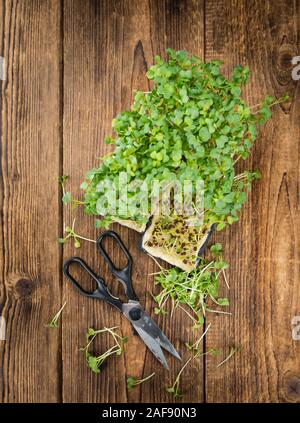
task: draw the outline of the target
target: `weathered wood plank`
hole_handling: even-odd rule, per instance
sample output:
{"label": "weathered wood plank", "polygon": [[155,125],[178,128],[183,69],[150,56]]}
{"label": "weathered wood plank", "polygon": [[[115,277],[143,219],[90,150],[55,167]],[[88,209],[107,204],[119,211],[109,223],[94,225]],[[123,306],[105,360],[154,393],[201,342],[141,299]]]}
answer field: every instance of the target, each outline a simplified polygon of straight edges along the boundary
{"label": "weathered wood plank", "polygon": [[[64,1],[64,169],[64,173],[71,175],[70,185],[72,193],[75,197],[80,195],[79,185],[83,180],[86,171],[99,163],[96,157],[108,152],[103,143],[104,136],[111,131],[110,124],[118,106],[115,102],[115,96],[119,96],[120,84],[120,56],[117,51],[122,43],[123,18],[117,13],[114,2],[106,1],[101,2],[87,1],[82,8],[82,1]],[[64,316],[63,331],[63,373],[63,401],[68,402],[105,402],[126,401],[124,362],[123,356],[111,359],[103,375],[92,374],[86,366],[84,356],[78,349],[85,344],[85,334],[88,327],[98,328],[120,326],[120,315],[105,303],[89,300],[82,297],[64,280],[64,297],[68,302],[68,307]],[[72,255],[80,255],[104,277],[109,277],[103,261],[97,253],[94,244],[86,242],[80,250],[75,252],[73,245],[65,245],[65,257]],[[94,219],[83,215],[82,209],[76,212],[76,227],[78,232],[95,240],[98,232],[94,227]],[[107,339],[101,339],[95,349],[100,352],[107,349]],[[75,212],[65,210],[64,217],[65,224],[70,224]]]}
{"label": "weathered wood plank", "polygon": [[5,317],[7,325],[6,341],[0,341],[0,402],[55,402],[60,400],[60,345],[59,332],[46,329],[44,325],[60,304],[60,279],[58,271],[60,264],[60,251],[56,240],[59,223],[59,203],[57,177],[59,170],[60,133],[59,129],[60,99],[59,93],[60,11],[59,1],[35,2],[2,1],[0,7],[0,54],[5,57],[7,81],[0,82],[1,98],[1,240],[1,253],[0,314]]}
{"label": "weathered wood plank", "polygon": [[245,92],[245,97],[249,104],[256,104],[266,93],[278,98],[287,90],[291,97],[291,107],[276,106],[271,120],[261,129],[252,155],[245,165],[261,169],[262,179],[255,184],[241,215],[240,222],[224,233],[217,236],[223,243],[230,266],[229,274],[231,309],[233,316],[213,316],[205,347],[219,347],[225,356],[233,344],[244,349],[221,367],[217,368],[214,361],[207,360],[206,371],[206,401],[211,402],[257,402],[300,401],[299,342],[293,341],[291,334],[291,318],[299,313],[300,306],[299,277],[299,154],[299,93],[296,82],[291,80],[291,58],[299,52],[299,3],[284,1],[270,2],[248,1],[219,1],[207,0],[205,9],[206,41],[206,60],[223,59],[226,74],[237,64],[249,65],[251,73],[250,83]]}
{"label": "weathered wood plank", "polygon": [[[103,137],[111,133],[111,120],[120,111],[129,107],[132,100],[132,90],[138,88],[149,90],[145,74],[155,54],[164,54],[165,47],[185,48],[201,55],[203,50],[202,2],[175,2],[117,1],[87,2],[84,9],[79,1],[65,1],[64,15],[64,172],[72,175],[71,184],[73,194],[79,194],[78,187],[83,178],[84,171],[98,164],[95,157],[106,153],[110,147],[103,144]],[[64,315],[63,341],[64,374],[63,401],[133,401],[172,401],[164,389],[176,374],[181,365],[169,358],[171,373],[164,371],[137,337],[133,336],[129,324],[107,305],[81,298],[65,283],[63,296],[68,300],[69,306]],[[103,375],[94,375],[86,368],[83,357],[77,352],[77,348],[84,343],[84,335],[88,326],[116,325],[120,326],[124,335],[130,337],[124,356],[111,360]],[[146,291],[153,290],[153,279],[147,275],[154,270],[153,262],[137,249],[139,235],[119,226],[115,228],[130,248],[134,261],[133,282],[142,303],[148,311],[154,307]],[[191,333],[183,316],[178,314],[172,320],[168,317],[158,319],[160,325],[181,352]],[[200,401],[202,396],[202,374],[201,363],[196,363],[185,372],[183,380],[184,401]],[[98,266],[102,275],[111,283],[111,278],[91,243],[78,252],[94,266]],[[80,232],[92,238],[96,238],[97,232],[93,227],[93,219],[77,211],[77,227]],[[128,394],[126,390],[126,377],[130,375],[140,378],[148,375],[156,370],[155,378]],[[65,246],[65,258],[74,253],[72,246]],[[70,223],[72,213],[67,212],[65,216],[66,223]],[[98,344],[100,350],[105,348],[105,339]],[[111,251],[114,258],[118,259],[117,251]],[[191,386],[190,382],[192,378],[198,382]]]}
{"label": "weathered wood plank", "polygon": [[[166,56],[166,48],[172,48],[178,50],[186,50],[201,57],[204,56],[204,1],[158,1],[150,1],[151,25],[151,41],[153,56],[158,54],[165,58]],[[181,367],[188,359],[190,355],[185,346],[185,342],[190,342],[196,334],[191,329],[191,322],[187,316],[182,312],[177,309],[171,318],[170,314],[159,318],[159,323],[162,328],[174,343],[182,357],[182,364],[175,360],[170,360],[171,365],[169,374],[166,372],[160,373],[153,392],[146,391],[142,397],[142,401],[167,402],[171,401],[178,402],[201,402],[203,398],[204,385],[202,364],[202,360],[192,360],[182,375],[180,389],[184,397],[177,399],[165,392],[164,387],[172,385]],[[151,277],[148,283],[149,289],[153,290],[153,280]]]}
{"label": "weathered wood plank", "polygon": [[[85,2],[66,0],[64,4],[64,26],[60,29],[60,2],[0,2],[0,54],[6,58],[7,82],[1,82],[1,211],[0,252],[3,258],[1,263],[0,312],[7,320],[7,342],[0,341],[1,368],[0,402],[60,401],[156,401],[173,400],[163,391],[181,366],[169,358],[171,370],[168,374],[157,363],[119,314],[106,305],[81,298],[64,280],[64,298],[69,302],[63,316],[63,393],[60,385],[61,375],[60,332],[44,329],[43,324],[60,306],[60,250],[56,243],[57,231],[61,229],[59,196],[56,177],[60,172],[60,71],[61,37],[64,30],[64,122],[64,173],[70,173],[72,193],[76,196],[85,171],[97,163],[96,156],[106,153],[111,148],[103,144],[103,137],[111,132],[111,120],[119,111],[129,107],[134,88],[148,89],[145,73],[157,53],[165,57],[165,47],[185,49],[202,56],[204,52],[203,1],[91,1]],[[229,277],[232,317],[212,316],[212,326],[206,339],[206,348],[217,347],[226,355],[231,344],[244,348],[225,365],[216,369],[217,360],[206,358],[206,391],[203,399],[202,364],[196,362],[183,375],[183,402],[188,401],[282,401],[299,402],[299,344],[291,338],[291,318],[299,313],[299,187],[299,91],[291,76],[290,59],[299,53],[299,2],[218,2],[207,0],[205,10],[206,60],[222,58],[227,75],[236,63],[248,64],[253,73],[244,97],[253,105],[267,92],[277,97],[288,90],[292,98],[288,107],[275,107],[273,119],[261,130],[253,153],[247,164],[262,171],[263,179],[256,183],[238,223],[217,238],[223,242],[230,267]],[[84,344],[87,326],[116,325],[130,338],[124,356],[111,360],[103,375],[91,375],[78,348]],[[154,263],[137,249],[138,234],[116,225],[117,230],[129,246],[135,261],[134,282],[142,302],[149,311],[154,305],[146,292],[153,289],[153,279],[147,275],[154,270]],[[184,343],[192,334],[183,315],[175,314],[174,319],[159,317],[158,322],[180,351],[184,351]],[[115,286],[93,244],[86,243],[79,252],[70,245],[65,246],[65,257],[75,253],[82,256],[95,267]],[[64,210],[64,221],[69,225],[75,213],[77,231],[94,239],[97,235],[92,218],[84,216],[81,211]],[[144,377],[156,370],[156,378],[127,394],[126,376]],[[103,339],[97,346],[102,351],[108,344]],[[113,250],[113,257],[118,260],[118,253]]]}

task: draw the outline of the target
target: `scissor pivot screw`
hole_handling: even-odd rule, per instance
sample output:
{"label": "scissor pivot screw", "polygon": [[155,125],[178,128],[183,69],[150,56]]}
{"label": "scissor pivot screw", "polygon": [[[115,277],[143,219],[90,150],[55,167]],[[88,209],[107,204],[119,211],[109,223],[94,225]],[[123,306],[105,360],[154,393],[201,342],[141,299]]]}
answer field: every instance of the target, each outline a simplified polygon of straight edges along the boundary
{"label": "scissor pivot screw", "polygon": [[143,313],[141,309],[139,308],[134,308],[130,310],[129,313],[130,318],[132,321],[136,321],[140,319]]}

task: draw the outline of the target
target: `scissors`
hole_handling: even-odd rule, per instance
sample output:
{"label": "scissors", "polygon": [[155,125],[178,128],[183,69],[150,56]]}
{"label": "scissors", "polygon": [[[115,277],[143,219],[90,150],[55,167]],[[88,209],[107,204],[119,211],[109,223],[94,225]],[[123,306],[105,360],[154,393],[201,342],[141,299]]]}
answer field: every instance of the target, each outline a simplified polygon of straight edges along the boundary
{"label": "scissors", "polygon": [[[104,231],[97,239],[96,243],[98,251],[103,257],[108,265],[110,271],[115,278],[122,283],[129,302],[123,302],[118,298],[112,295],[105,283],[104,279],[99,276],[79,257],[72,257],[64,262],[63,270],[65,275],[79,291],[83,295],[92,298],[103,300],[120,311],[127,318],[146,345],[159,361],[167,370],[169,368],[162,349],[163,348],[177,358],[181,360],[181,358],[176,350],[166,336],[148,314],[144,311],[132,286],[132,258],[128,250],[117,233],[113,231]],[[114,265],[103,246],[103,240],[110,237],[114,239],[127,258],[127,263],[124,268],[120,269]],[[75,263],[81,266],[92,278],[97,283],[97,289],[91,292],[84,290],[81,286],[70,273],[70,266]]]}

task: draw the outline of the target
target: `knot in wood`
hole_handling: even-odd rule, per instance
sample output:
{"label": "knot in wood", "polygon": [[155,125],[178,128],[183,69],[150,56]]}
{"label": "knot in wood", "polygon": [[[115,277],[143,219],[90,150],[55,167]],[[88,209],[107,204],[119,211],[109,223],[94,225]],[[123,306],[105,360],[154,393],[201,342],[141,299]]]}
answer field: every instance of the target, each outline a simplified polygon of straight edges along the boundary
{"label": "knot in wood", "polygon": [[300,379],[296,376],[290,376],[287,380],[286,393],[289,400],[295,401],[299,401],[300,399]]}
{"label": "knot in wood", "polygon": [[16,282],[15,287],[16,292],[18,295],[18,296],[22,297],[31,295],[34,289],[34,283],[33,281],[29,279],[21,278]]}
{"label": "knot in wood", "polygon": [[292,60],[294,56],[294,54],[290,51],[285,51],[287,50],[283,51],[278,55],[278,64],[281,71],[287,70],[291,70],[293,66],[292,64]]}

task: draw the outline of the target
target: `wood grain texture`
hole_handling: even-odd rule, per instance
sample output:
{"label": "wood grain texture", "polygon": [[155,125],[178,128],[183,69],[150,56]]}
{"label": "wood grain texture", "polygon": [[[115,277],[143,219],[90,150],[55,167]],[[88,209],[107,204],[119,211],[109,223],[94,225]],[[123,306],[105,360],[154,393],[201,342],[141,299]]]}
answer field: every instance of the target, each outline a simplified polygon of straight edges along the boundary
{"label": "wood grain texture", "polygon": [[[120,66],[119,58],[116,54],[114,42],[120,43],[122,19],[118,18],[112,2],[98,2],[87,1],[83,9],[81,1],[64,1],[64,114],[63,118],[64,138],[64,172],[71,175],[70,188],[74,196],[80,195],[79,185],[83,180],[85,171],[99,163],[96,157],[104,153],[102,140],[105,134],[110,131],[110,123],[115,111],[114,95],[120,88],[119,75],[117,70]],[[123,356],[111,359],[104,378],[92,373],[87,367],[82,353],[77,350],[85,344],[85,334],[88,327],[98,328],[120,326],[120,314],[106,304],[82,298],[64,279],[64,297],[69,302],[63,321],[63,359],[64,363],[63,398],[64,402],[111,401],[126,401],[125,381]],[[95,245],[91,243],[85,243],[82,249],[76,254],[81,256],[102,276],[106,278],[108,273],[103,261],[96,252]],[[78,232],[95,240],[98,232],[94,229],[94,219],[85,216],[79,209],[76,218],[76,227]],[[95,348],[99,352],[106,350],[109,339],[103,338]],[[75,212],[65,210],[64,220],[67,225],[71,223]],[[65,258],[75,254],[71,244],[65,246]]]}
{"label": "wood grain texture", "polygon": [[[202,3],[188,2],[176,6],[173,2],[124,1],[120,2],[87,2],[83,11],[80,7],[81,2],[65,1],[64,13],[64,172],[72,175],[72,193],[79,194],[78,187],[84,176],[84,171],[99,164],[96,157],[107,153],[110,147],[103,144],[104,136],[111,134],[111,120],[119,112],[130,107],[135,89],[150,90],[145,74],[155,55],[164,51],[166,47],[187,48],[198,54],[203,53]],[[165,401],[172,400],[165,391],[164,387],[169,385],[181,366],[169,357],[171,373],[164,371],[138,337],[133,335],[129,324],[107,305],[81,298],[68,286],[64,286],[64,295],[70,306],[64,316],[63,336],[64,376],[63,401],[128,401],[132,402],[147,401]],[[124,356],[112,361],[102,376],[92,375],[86,367],[83,356],[76,352],[76,347],[82,345],[87,327],[93,325],[100,327],[117,324],[129,339]],[[155,270],[152,260],[138,250],[139,235],[133,231],[117,226],[117,230],[130,249],[134,262],[133,282],[141,302],[149,312],[153,309],[153,303],[147,292],[153,290],[153,278],[147,275]],[[190,330],[184,317],[178,314],[172,321],[170,317],[157,319],[161,327],[180,350],[189,338]],[[200,401],[202,397],[202,374],[201,363],[196,363],[187,370],[184,378],[187,387],[185,401]],[[111,277],[96,252],[95,247],[92,243],[79,252],[111,283]],[[97,234],[91,219],[78,212],[75,226],[95,240]],[[128,394],[126,388],[126,379],[129,375],[138,378],[146,376],[156,370],[155,378]],[[185,22],[190,17],[190,32],[184,30]],[[66,246],[65,256],[74,254],[74,250]],[[98,349],[105,349],[105,339],[99,343]],[[188,382],[192,377],[198,381],[192,387]],[[113,258],[118,261],[118,253],[112,249]],[[70,222],[71,214],[65,214],[66,223]],[[73,384],[73,380],[80,380],[81,384]],[[158,30],[162,34],[157,38]],[[70,316],[79,316],[75,320]],[[192,14],[185,14],[191,9]]]}
{"label": "wood grain texture", "polygon": [[57,180],[60,144],[59,125],[59,57],[60,33],[59,29],[60,11],[59,2],[54,0],[50,3],[30,1],[26,2],[2,1],[0,8],[0,43],[1,55],[5,57],[7,80],[1,82],[1,216],[1,255],[0,313],[7,321],[6,341],[0,341],[0,402],[56,402],[60,400],[60,345],[59,332],[51,332],[45,328],[44,324],[60,302],[59,248],[56,242],[59,219],[59,202]]}
{"label": "wood grain texture", "polygon": [[[158,54],[166,58],[166,49],[171,48],[180,50],[185,49],[200,56],[204,55],[204,25],[203,2],[199,1],[150,1],[151,35],[151,41],[153,58]],[[169,306],[169,314],[165,316],[161,316],[158,321],[161,328],[168,336],[180,353],[182,357],[182,363],[178,363],[178,361],[170,360],[171,365],[169,375],[166,371],[158,375],[154,392],[150,397],[151,401],[160,402],[199,402],[203,401],[203,393],[204,389],[203,378],[203,369],[201,360],[195,360],[188,365],[182,375],[180,388],[181,392],[184,396],[176,400],[169,394],[165,392],[164,388],[172,385],[182,365],[188,360],[189,356],[185,346],[185,342],[191,342],[194,337],[198,335],[191,330],[191,323],[188,317],[182,312],[176,311],[171,318]],[[141,399],[146,402],[149,397],[146,385],[144,386],[145,391]],[[153,291],[153,278],[149,277],[148,289]],[[155,272],[159,269],[156,267]]]}
{"label": "wood grain texture", "polygon": [[[193,361],[183,373],[181,390],[185,395],[178,402],[300,402],[300,343],[291,339],[291,318],[300,314],[299,156],[299,83],[291,78],[291,58],[300,54],[300,2],[284,0],[262,2],[257,0],[57,0],[29,1],[1,0],[0,5],[0,55],[5,57],[7,80],[0,83],[0,113],[1,161],[0,186],[0,255],[0,313],[7,321],[7,341],[0,341],[0,402],[166,402],[174,400],[164,390],[174,379],[181,365],[169,356],[170,372],[164,371],[119,313],[106,304],[81,297],[62,276],[62,260],[72,255],[80,255],[105,278],[113,293],[119,294],[123,291],[110,275],[104,262],[96,252],[95,243],[84,242],[78,251],[70,242],[61,247],[55,242],[63,229],[63,224],[70,225],[76,216],[75,228],[79,234],[95,240],[100,231],[94,228],[94,220],[80,209],[62,208],[57,178],[62,173],[71,175],[67,187],[75,198],[83,196],[79,188],[87,170],[99,164],[97,157],[107,153],[113,147],[103,144],[104,137],[111,134],[111,121],[116,114],[130,107],[135,89],[150,90],[145,74],[157,54],[166,57],[165,48],[184,49],[208,60],[223,59],[226,76],[238,63],[250,66],[251,76],[243,95],[249,104],[256,104],[266,93],[278,98],[287,90],[291,100],[284,106],[276,106],[271,120],[261,129],[253,151],[246,163],[239,163],[239,168],[261,168],[262,179],[256,182],[242,211],[240,222],[214,237],[224,245],[226,259],[230,265],[228,274],[230,292],[222,285],[222,293],[230,297],[232,316],[209,314],[206,324],[211,323],[203,349],[220,348],[221,357]],[[85,344],[85,334],[88,327],[116,326],[129,338],[124,356],[110,358],[108,365],[100,375],[93,374],[86,366],[84,356],[78,349]],[[153,291],[153,277],[148,275],[157,269],[153,261],[138,249],[139,234],[115,224],[115,229],[129,247],[134,260],[133,282],[142,304],[150,312],[154,304],[147,291]],[[176,312],[171,320],[169,315],[154,318],[186,360],[189,356],[183,344],[195,337],[184,314]],[[67,303],[59,330],[45,329],[44,325],[66,299]],[[129,375],[139,378],[147,376],[155,370],[156,376],[128,394],[125,380]],[[225,364],[217,369],[216,364],[228,354],[230,346],[243,348]],[[95,353],[106,350],[111,340],[102,337],[95,343]],[[117,262],[121,261],[118,251],[112,248],[112,257]]]}
{"label": "wood grain texture", "polygon": [[299,2],[217,1],[207,0],[206,5],[206,60],[216,58],[225,60],[225,70],[227,74],[235,64],[249,65],[251,73],[250,82],[244,93],[249,104],[256,104],[266,93],[278,98],[288,90],[291,99],[289,107],[275,106],[272,119],[261,129],[252,155],[245,164],[239,163],[240,167],[260,168],[263,178],[255,184],[241,215],[240,222],[217,237],[223,242],[227,259],[230,263],[229,280],[232,317],[218,316],[211,319],[212,324],[207,337],[206,348],[215,347],[222,349],[225,357],[231,345],[243,348],[225,365],[216,369],[215,364],[207,359],[206,372],[206,401],[211,402],[300,402],[300,359],[299,352],[300,344],[291,339],[291,318],[300,311],[299,279],[299,86],[291,77],[291,59],[299,50]]}

